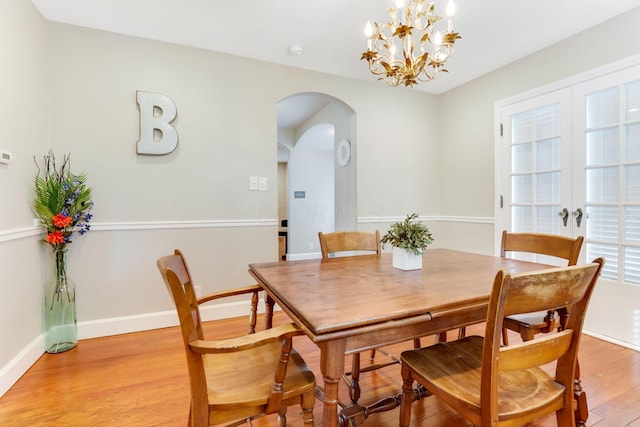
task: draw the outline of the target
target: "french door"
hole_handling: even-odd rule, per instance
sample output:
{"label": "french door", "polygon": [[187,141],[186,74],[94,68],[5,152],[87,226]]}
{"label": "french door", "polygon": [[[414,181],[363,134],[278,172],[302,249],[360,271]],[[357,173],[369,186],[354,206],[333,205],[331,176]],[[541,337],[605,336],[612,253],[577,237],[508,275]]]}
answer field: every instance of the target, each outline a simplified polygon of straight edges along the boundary
{"label": "french door", "polygon": [[[570,237],[579,233],[577,221],[573,222],[572,215],[576,211],[572,204],[572,185],[571,120],[565,118],[571,109],[571,90],[565,89],[504,107],[501,112],[501,145],[503,162],[501,166],[502,178],[498,214],[496,220],[497,237],[503,228],[513,232],[533,232],[565,235]],[[540,256],[522,255],[521,258],[544,263],[557,263],[558,261]]]}
{"label": "french door", "polygon": [[[640,65],[613,72],[499,108],[502,134],[499,148],[501,161],[497,166],[499,207],[496,217],[496,230],[540,232],[585,237],[580,262],[588,262],[601,255],[606,260],[601,279],[592,300],[585,327],[593,332],[636,347],[640,346]],[[540,262],[550,261],[538,258]]]}

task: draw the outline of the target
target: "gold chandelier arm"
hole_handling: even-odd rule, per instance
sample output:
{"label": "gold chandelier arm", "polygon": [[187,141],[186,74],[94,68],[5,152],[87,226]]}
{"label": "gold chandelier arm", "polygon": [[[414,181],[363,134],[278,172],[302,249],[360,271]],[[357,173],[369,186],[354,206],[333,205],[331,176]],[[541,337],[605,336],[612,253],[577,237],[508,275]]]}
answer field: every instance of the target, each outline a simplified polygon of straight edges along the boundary
{"label": "gold chandelier arm", "polygon": [[396,8],[388,8],[391,23],[367,23],[367,49],[360,58],[367,60],[370,71],[391,86],[405,85],[412,86],[418,82],[433,80],[440,71],[448,72],[443,66],[453,53],[453,45],[460,35],[453,31],[453,12],[455,8],[450,0],[447,9],[448,18],[445,29],[436,31],[436,24],[443,19],[435,13],[435,5],[433,1],[427,4],[425,0],[396,0]]}

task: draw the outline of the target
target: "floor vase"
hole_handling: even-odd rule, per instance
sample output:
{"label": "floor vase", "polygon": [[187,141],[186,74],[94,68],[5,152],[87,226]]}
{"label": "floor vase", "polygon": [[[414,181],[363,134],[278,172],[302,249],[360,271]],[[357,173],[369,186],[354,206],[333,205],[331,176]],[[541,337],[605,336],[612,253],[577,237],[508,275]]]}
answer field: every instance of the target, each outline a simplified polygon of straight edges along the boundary
{"label": "floor vase", "polygon": [[67,276],[67,249],[55,249],[53,274],[45,289],[45,348],[47,353],[60,353],[75,347],[77,343],[76,289],[75,283]]}

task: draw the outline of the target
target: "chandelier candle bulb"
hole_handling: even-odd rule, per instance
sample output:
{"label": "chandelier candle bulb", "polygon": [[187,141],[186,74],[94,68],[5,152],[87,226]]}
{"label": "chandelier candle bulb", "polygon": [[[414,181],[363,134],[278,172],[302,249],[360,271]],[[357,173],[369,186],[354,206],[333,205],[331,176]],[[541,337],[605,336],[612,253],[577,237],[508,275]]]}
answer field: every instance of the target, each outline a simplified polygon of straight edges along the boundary
{"label": "chandelier candle bulb", "polygon": [[370,51],[372,50],[373,42],[372,38],[373,34],[373,29],[372,25],[370,21],[367,21],[366,25],[365,26],[365,36],[366,36],[368,40],[367,39],[368,50]]}
{"label": "chandelier candle bulb", "polygon": [[447,30],[449,33],[453,32],[453,17],[455,13],[455,5],[453,1],[454,0],[449,0],[446,12],[448,17],[448,21]]}

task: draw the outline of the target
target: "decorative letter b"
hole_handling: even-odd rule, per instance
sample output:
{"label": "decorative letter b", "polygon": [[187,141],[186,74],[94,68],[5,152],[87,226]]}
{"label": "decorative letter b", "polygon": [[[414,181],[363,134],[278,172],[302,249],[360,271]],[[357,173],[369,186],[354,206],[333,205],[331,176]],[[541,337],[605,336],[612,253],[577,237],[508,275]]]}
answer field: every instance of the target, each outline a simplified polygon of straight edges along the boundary
{"label": "decorative letter b", "polygon": [[170,123],[176,118],[177,110],[174,102],[168,96],[150,92],[136,91],[136,99],[140,113],[140,138],[137,144],[137,153],[147,155],[165,155],[171,153],[176,149],[178,142],[178,134],[176,129]]}

